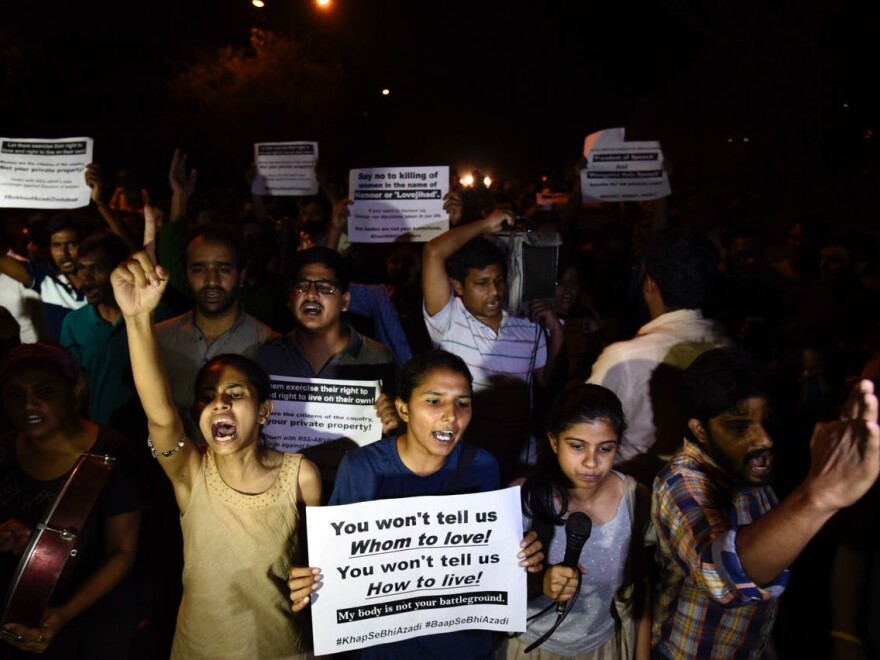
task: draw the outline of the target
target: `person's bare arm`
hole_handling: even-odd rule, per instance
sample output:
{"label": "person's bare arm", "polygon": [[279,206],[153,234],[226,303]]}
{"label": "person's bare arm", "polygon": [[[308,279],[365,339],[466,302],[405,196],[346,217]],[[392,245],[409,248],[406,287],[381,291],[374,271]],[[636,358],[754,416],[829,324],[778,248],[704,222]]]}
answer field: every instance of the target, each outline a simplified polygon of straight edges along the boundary
{"label": "person's bare arm", "polygon": [[0,255],[0,273],[4,274],[28,287],[32,286],[33,279],[26,263],[18,259],[7,255]]}
{"label": "person's bare arm", "polygon": [[175,148],[169,168],[168,178],[172,193],[169,222],[176,222],[185,220],[188,212],[188,201],[195,191],[197,182],[197,172],[194,168],[187,173],[187,155],[179,148]]}
{"label": "person's bare arm", "polygon": [[106,223],[111,232],[119,236],[123,241],[128,249],[132,252],[138,249],[137,242],[125,224],[107,203],[107,185],[99,165],[91,162],[85,169],[85,180],[91,191],[91,199],[99,213]]}
{"label": "person's bare arm", "polygon": [[845,408],[845,421],[816,425],[811,442],[812,462],[807,478],[783,501],[755,522],[738,530],[736,544],[743,570],[759,586],[767,585],[792,563],[809,541],[834,513],[858,500],[873,484],[880,473],[880,428],[877,423],[878,403],[871,380],[863,380],[855,388]]}
{"label": "person's bare arm", "polygon": [[[469,241],[481,235],[500,231],[505,222],[512,223],[513,217],[511,212],[504,210],[495,210],[491,215],[478,221],[458,226],[443,233],[426,244],[423,251],[422,285],[425,307],[429,315],[434,316],[447,304],[452,293],[445,261]],[[450,193],[447,197],[444,208],[461,203],[457,195]]]}

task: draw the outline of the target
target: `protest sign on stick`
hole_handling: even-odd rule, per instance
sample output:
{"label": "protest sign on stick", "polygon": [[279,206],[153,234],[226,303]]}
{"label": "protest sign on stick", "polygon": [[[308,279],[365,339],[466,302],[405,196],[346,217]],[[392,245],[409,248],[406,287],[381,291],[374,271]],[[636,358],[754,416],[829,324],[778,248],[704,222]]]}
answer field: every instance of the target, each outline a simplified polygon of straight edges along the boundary
{"label": "protest sign on stick", "polygon": [[350,505],[306,508],[309,555],[324,575],[320,589],[312,597],[313,634],[317,656],[427,635],[472,629],[504,631],[525,631],[526,573],[516,557],[523,534],[519,486],[486,493],[377,500]]}

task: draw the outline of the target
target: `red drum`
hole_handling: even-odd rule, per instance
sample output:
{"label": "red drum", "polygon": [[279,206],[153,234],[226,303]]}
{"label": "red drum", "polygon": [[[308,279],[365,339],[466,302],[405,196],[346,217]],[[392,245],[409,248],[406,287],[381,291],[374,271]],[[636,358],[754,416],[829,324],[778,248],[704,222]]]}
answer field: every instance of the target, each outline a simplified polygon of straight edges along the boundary
{"label": "red drum", "polygon": [[81,454],[58,494],[37,525],[15,573],[5,598],[0,624],[16,623],[35,628],[39,627],[57,583],[75,565],[84,537],[82,533],[115,466],[113,457],[89,454]]}

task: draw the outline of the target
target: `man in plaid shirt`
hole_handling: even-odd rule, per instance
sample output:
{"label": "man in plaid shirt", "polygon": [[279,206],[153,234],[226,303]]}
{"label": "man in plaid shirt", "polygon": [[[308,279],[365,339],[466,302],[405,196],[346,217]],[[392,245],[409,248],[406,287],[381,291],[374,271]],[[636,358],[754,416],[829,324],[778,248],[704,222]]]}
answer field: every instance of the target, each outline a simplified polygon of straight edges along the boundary
{"label": "man in plaid shirt", "polygon": [[765,427],[769,411],[767,379],[760,364],[748,354],[732,347],[704,352],[685,372],[685,405],[689,420],[685,445],[656,477],[653,494],[652,515],[658,538],[657,557],[661,570],[661,591],[655,603],[653,633],[654,658],[763,658],[768,652],[779,597],[788,582],[788,567],[834,512],[857,501],[875,481],[880,471],[880,429],[877,424],[877,400],[870,380],[857,384],[838,422],[817,425],[811,441],[812,461],[808,476],[786,499],[779,503],[769,485],[773,468],[773,442]]}

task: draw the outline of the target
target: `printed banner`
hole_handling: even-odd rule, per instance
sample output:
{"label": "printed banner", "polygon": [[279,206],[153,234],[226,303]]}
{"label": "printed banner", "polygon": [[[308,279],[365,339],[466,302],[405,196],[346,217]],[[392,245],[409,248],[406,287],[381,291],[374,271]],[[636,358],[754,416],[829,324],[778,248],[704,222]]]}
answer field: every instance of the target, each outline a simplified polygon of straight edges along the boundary
{"label": "printed banner", "polygon": [[417,242],[428,241],[449,229],[448,215],[443,209],[443,198],[447,194],[449,185],[449,170],[446,166],[430,167],[356,169],[350,171],[349,194],[353,202],[349,208],[348,236],[352,242],[376,243],[402,241]]}
{"label": "printed banner", "polygon": [[306,514],[309,555],[323,573],[322,585],[313,597],[312,610],[315,653],[321,655],[433,634],[471,629],[525,631],[527,589],[525,569],[518,565],[517,553],[523,536],[519,486],[486,493],[379,500],[343,506],[308,507]]}
{"label": "printed banner", "polygon": [[262,431],[267,445],[286,452],[294,452],[344,438],[352,440],[360,446],[379,440],[382,432],[382,423],[373,405],[381,392],[380,381],[341,381],[325,379],[294,378],[270,375],[273,411]]}
{"label": "printed banner", "polygon": [[280,142],[278,143],[258,143],[254,144],[256,173],[251,188],[253,194],[265,196],[306,196],[318,194],[318,184],[315,171],[318,158],[318,142]]}
{"label": "printed banner", "polygon": [[93,139],[88,137],[57,139],[28,139],[0,138],[0,207],[55,209],[77,208],[87,206],[90,201],[91,189],[86,185],[84,174],[86,166],[92,162]]}

